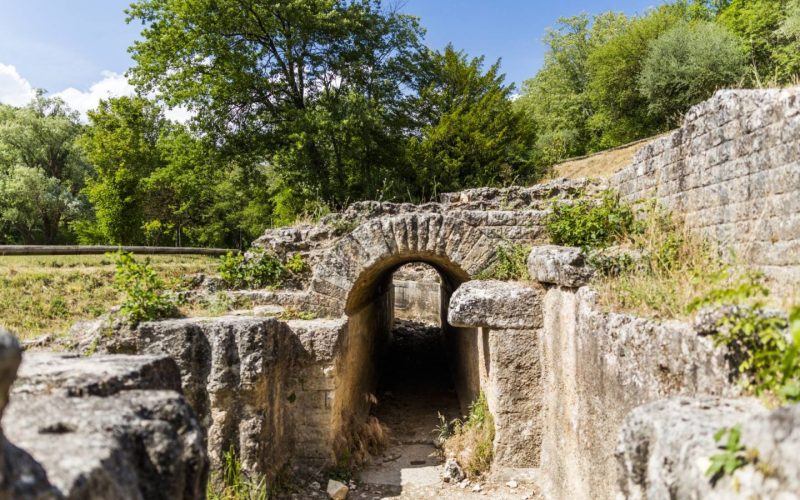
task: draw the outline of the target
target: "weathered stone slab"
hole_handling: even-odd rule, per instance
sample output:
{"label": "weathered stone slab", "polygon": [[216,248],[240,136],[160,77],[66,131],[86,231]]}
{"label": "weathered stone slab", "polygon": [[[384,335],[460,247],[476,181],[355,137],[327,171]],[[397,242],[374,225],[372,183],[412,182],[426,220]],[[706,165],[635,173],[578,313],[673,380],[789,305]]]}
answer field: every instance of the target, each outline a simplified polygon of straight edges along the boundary
{"label": "weathered stone slab", "polygon": [[473,280],[461,285],[451,297],[448,313],[448,322],[454,327],[481,327],[505,329],[532,329],[542,327],[542,299],[544,291],[534,286],[515,282]]}
{"label": "weathered stone slab", "polygon": [[24,357],[14,388],[14,394],[57,394],[67,396],[95,396],[106,397],[125,390],[142,389],[171,390],[181,393],[181,384],[180,373],[174,361],[166,356],[97,355],[89,357],[74,354],[39,352],[27,352]]}
{"label": "weathered stone slab", "polygon": [[180,376],[174,361],[164,356],[101,356],[90,358],[48,353],[26,353],[8,405],[8,389],[20,361],[20,349],[14,338],[0,332],[0,413],[5,408],[0,437],[0,498],[39,499],[63,498],[96,500],[112,498],[127,499],[194,499],[204,495],[208,469],[203,433],[191,409],[180,393]]}
{"label": "weathered stone slab", "polygon": [[[675,398],[645,405],[636,409],[626,418],[619,435],[616,456],[618,464],[620,493],[627,498],[636,499],[706,498],[715,499],[738,498],[795,498],[800,488],[800,406],[796,405],[768,412],[756,399],[735,400],[712,398]],[[712,437],[720,428],[741,425],[741,443],[750,457],[757,457],[757,463],[743,466],[731,476],[719,477],[714,481],[706,474],[711,456],[722,451]]]}
{"label": "weathered stone slab", "polygon": [[585,257],[580,248],[551,245],[535,246],[531,251],[527,260],[529,274],[532,279],[542,283],[574,288],[586,285],[592,277],[594,273],[592,269],[586,265]]}
{"label": "weathered stone slab", "polygon": [[71,397],[48,395],[15,394],[3,422],[6,434],[15,445],[31,455],[46,471],[49,482],[58,490],[58,497],[95,500],[116,499],[192,499],[201,497],[205,492],[208,466],[203,435],[191,409],[182,396],[172,391],[133,391],[123,391],[109,397]]}

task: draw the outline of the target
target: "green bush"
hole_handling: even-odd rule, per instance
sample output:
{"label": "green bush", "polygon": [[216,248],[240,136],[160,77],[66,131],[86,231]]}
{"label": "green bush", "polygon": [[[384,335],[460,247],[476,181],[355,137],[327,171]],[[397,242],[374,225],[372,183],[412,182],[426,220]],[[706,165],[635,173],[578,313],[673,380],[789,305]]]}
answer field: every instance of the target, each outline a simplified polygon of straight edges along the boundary
{"label": "green bush", "polygon": [[477,279],[492,279],[504,281],[521,280],[527,280],[529,277],[527,267],[527,258],[532,248],[512,243],[504,243],[497,248],[495,259],[490,265],[476,276]]}
{"label": "green bush", "polygon": [[748,273],[726,286],[717,288],[691,304],[691,310],[713,305],[722,306],[735,306],[718,320],[717,329],[713,336],[715,344],[727,346],[731,359],[736,362],[741,381],[747,390],[778,404],[800,401],[800,307],[796,306],[789,313],[788,320],[782,315],[766,313],[764,299],[768,294],[768,290],[764,285],[764,277],[758,273]]}
{"label": "green bush", "polygon": [[124,293],[125,297],[121,306],[121,313],[128,318],[131,323],[136,324],[140,322],[175,316],[177,312],[177,307],[175,302],[170,296],[164,284],[150,264],[149,258],[142,263],[138,263],[130,253],[120,251],[116,255],[116,265],[114,281],[115,288]]}
{"label": "green bush", "polygon": [[638,84],[641,92],[648,100],[648,109],[653,114],[667,117],[674,124],[678,123],[681,115],[690,107],[708,98],[719,88],[738,84],[744,78],[747,71],[747,58],[740,39],[719,25],[704,20],[691,23],[681,23],[662,35],[652,43],[647,57],[644,61]]}
{"label": "green bush", "polygon": [[599,201],[589,200],[581,200],[571,203],[557,202],[552,205],[552,211],[545,221],[546,228],[553,244],[567,246],[578,247],[588,250],[606,247],[629,234],[640,231],[633,208],[629,204],[622,202],[616,194],[610,191],[605,191]]}
{"label": "green bush", "polygon": [[239,288],[252,289],[268,287],[279,287],[307,272],[309,267],[300,254],[291,255],[284,263],[276,256],[263,250],[251,250],[250,255],[234,254],[230,252],[221,258],[218,270],[221,278],[229,288]]}

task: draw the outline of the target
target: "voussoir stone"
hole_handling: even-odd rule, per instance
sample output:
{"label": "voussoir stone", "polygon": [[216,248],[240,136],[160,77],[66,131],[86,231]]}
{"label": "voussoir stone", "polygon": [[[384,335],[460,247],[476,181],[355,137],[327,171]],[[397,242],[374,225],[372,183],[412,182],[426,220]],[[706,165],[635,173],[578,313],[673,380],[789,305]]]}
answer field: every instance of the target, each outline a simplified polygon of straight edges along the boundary
{"label": "voussoir stone", "polygon": [[448,322],[455,327],[482,327],[502,329],[529,329],[542,327],[542,304],[543,290],[526,284],[491,280],[474,280],[462,284],[451,297],[448,313]]}
{"label": "voussoir stone", "polygon": [[532,248],[528,258],[528,269],[531,279],[543,283],[575,288],[586,285],[594,274],[593,269],[586,265],[585,257],[581,249],[573,247],[567,247],[552,245],[543,245]]}

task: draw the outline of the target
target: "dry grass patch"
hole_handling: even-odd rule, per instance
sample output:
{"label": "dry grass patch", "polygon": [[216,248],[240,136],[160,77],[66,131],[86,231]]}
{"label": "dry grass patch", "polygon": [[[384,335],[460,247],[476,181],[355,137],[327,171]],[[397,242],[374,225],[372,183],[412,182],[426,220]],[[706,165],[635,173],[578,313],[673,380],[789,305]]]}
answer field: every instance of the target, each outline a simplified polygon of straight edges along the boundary
{"label": "dry grass patch", "polygon": [[445,430],[438,429],[443,440],[443,450],[446,456],[453,456],[468,477],[473,478],[489,471],[493,458],[493,443],[495,435],[495,430],[493,418],[489,410],[485,396],[482,392],[478,399],[470,405],[469,415],[463,420],[457,419],[448,424],[444,422]]}
{"label": "dry grass patch", "polygon": [[[101,254],[76,256],[0,256],[0,326],[14,331],[23,339],[29,339],[45,333],[63,334],[76,321],[94,318],[120,302],[120,295],[114,288],[115,259]],[[177,256],[150,256],[152,266],[169,288],[177,287],[185,276],[196,272],[215,273],[219,262],[214,257],[181,255]]]}
{"label": "dry grass patch", "polygon": [[721,255],[717,247],[701,237],[688,230],[685,225],[654,209],[650,209],[636,232],[628,234],[621,239],[616,256],[607,256],[601,252],[589,258],[602,271],[593,283],[599,294],[599,304],[606,310],[628,312],[655,318],[685,318],[688,314],[688,307],[695,298],[706,294],[715,287],[732,278],[729,270],[735,267],[735,257]]}

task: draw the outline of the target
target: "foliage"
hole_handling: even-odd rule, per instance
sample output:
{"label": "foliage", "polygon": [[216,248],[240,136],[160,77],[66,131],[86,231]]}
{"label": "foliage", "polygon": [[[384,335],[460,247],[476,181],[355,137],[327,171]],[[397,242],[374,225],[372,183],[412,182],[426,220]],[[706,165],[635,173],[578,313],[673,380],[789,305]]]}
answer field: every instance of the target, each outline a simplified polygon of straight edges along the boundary
{"label": "foliage", "polygon": [[300,254],[290,255],[284,263],[276,256],[262,249],[252,249],[246,254],[234,254],[230,252],[226,255],[221,257],[218,271],[224,283],[229,287],[251,289],[279,286],[308,272],[309,267]]}
{"label": "foliage", "polygon": [[115,287],[125,295],[121,306],[121,312],[132,324],[174,316],[177,312],[177,307],[173,299],[169,296],[164,284],[150,263],[149,258],[142,263],[138,263],[130,253],[120,251],[114,256],[116,260],[116,267],[114,281]]}
{"label": "foliage", "polygon": [[800,73],[800,32],[797,28],[800,17],[800,3],[796,0],[731,0],[727,6],[720,11],[719,22],[741,38],[743,47],[748,51],[752,62],[753,80],[757,83],[772,82],[778,84],[791,83]]}
{"label": "foliage", "polygon": [[495,432],[494,421],[489,409],[485,395],[481,393],[478,399],[469,406],[469,413],[464,420],[455,420],[451,423],[452,433],[444,442],[444,449],[448,454],[452,453],[463,469],[467,476],[473,478],[488,471],[491,466],[493,455],[493,444]]}
{"label": "foliage", "polygon": [[214,476],[208,481],[206,495],[209,500],[266,500],[270,497],[265,477],[251,477],[242,470],[241,462],[232,446],[224,455],[223,477],[221,482],[215,481]]}
{"label": "foliage", "polygon": [[757,395],[782,403],[800,401],[800,307],[792,308],[787,319],[783,315],[766,313],[764,300],[769,292],[764,283],[764,276],[758,273],[747,273],[735,280],[717,288],[692,303],[691,310],[712,306],[731,306],[719,320],[713,338],[716,345],[726,345],[731,359],[735,362],[744,387]]}
{"label": "foliage", "polygon": [[477,279],[509,281],[514,280],[527,280],[529,277],[527,267],[527,258],[530,251],[530,247],[508,242],[499,245],[496,250],[494,261],[485,269],[476,276]]}
{"label": "foliage", "polygon": [[9,243],[55,243],[70,239],[65,230],[66,223],[82,215],[86,208],[78,194],[89,169],[75,145],[75,141],[81,130],[76,113],[72,111],[59,99],[45,97],[40,91],[28,106],[21,108],[13,108],[0,105],[0,238]]}
{"label": "foliage", "polygon": [[186,105],[197,112],[195,123],[218,140],[229,153],[258,155],[276,167],[285,184],[294,187],[285,202],[302,204],[303,198],[317,195],[337,207],[350,195],[362,196],[379,191],[384,178],[390,178],[408,167],[403,165],[403,131],[408,119],[401,111],[406,99],[402,86],[413,86],[416,75],[411,67],[420,57],[420,29],[415,18],[383,9],[377,0],[295,0],[279,3],[194,0],[139,0],[128,9],[129,20],[144,22],[143,37],[130,48],[137,65],[130,71],[133,80],[143,92],[156,91],[169,105]]}
{"label": "foliage", "polygon": [[680,115],[668,116],[678,110],[684,110],[710,97],[716,89],[728,84],[742,82],[747,70],[746,52],[741,48],[741,41],[723,27],[708,21],[700,21],[692,23],[681,23],[662,35],[651,44],[638,79],[640,93],[647,99],[649,112],[653,115],[665,117],[671,126],[677,125]]}
{"label": "foliage", "polygon": [[591,200],[580,200],[573,202],[553,202],[551,214],[547,217],[545,225],[552,242],[557,245],[580,247],[584,249],[601,248],[607,246],[629,234],[638,231],[634,210],[629,204],[622,202],[616,194],[610,191],[605,191],[599,201]]}
{"label": "foliage", "polygon": [[727,435],[727,439],[723,445],[719,447],[722,451],[710,457],[710,465],[706,471],[706,475],[711,477],[712,482],[716,482],[721,477],[727,475],[731,475],[739,468],[748,463],[745,447],[740,443],[741,431],[740,425],[736,425],[730,428],[723,428],[715,433],[714,437],[715,443],[721,443],[722,439]]}
{"label": "foliage", "polygon": [[514,87],[504,85],[498,61],[483,72],[484,57],[470,59],[463,53],[448,45],[443,52],[432,52],[427,63],[427,70],[416,100],[417,116],[422,125],[419,136],[410,138],[409,152],[416,174],[415,187],[423,197],[470,187],[497,185],[537,178],[536,166],[531,154],[534,141],[534,132],[530,122],[509,101]]}
{"label": "foliage", "polygon": [[[547,49],[543,67],[523,85],[522,94],[515,104],[526,113],[536,129],[537,139],[535,154],[544,165],[551,165],[564,159],[609,148],[661,133],[673,127],[690,106],[707,97],[717,88],[726,86],[783,85],[795,82],[800,74],[800,0],[675,0],[630,17],[614,12],[605,12],[591,17],[584,15],[559,19],[556,28],[547,31],[544,41]],[[753,71],[746,71],[748,61]]]}

